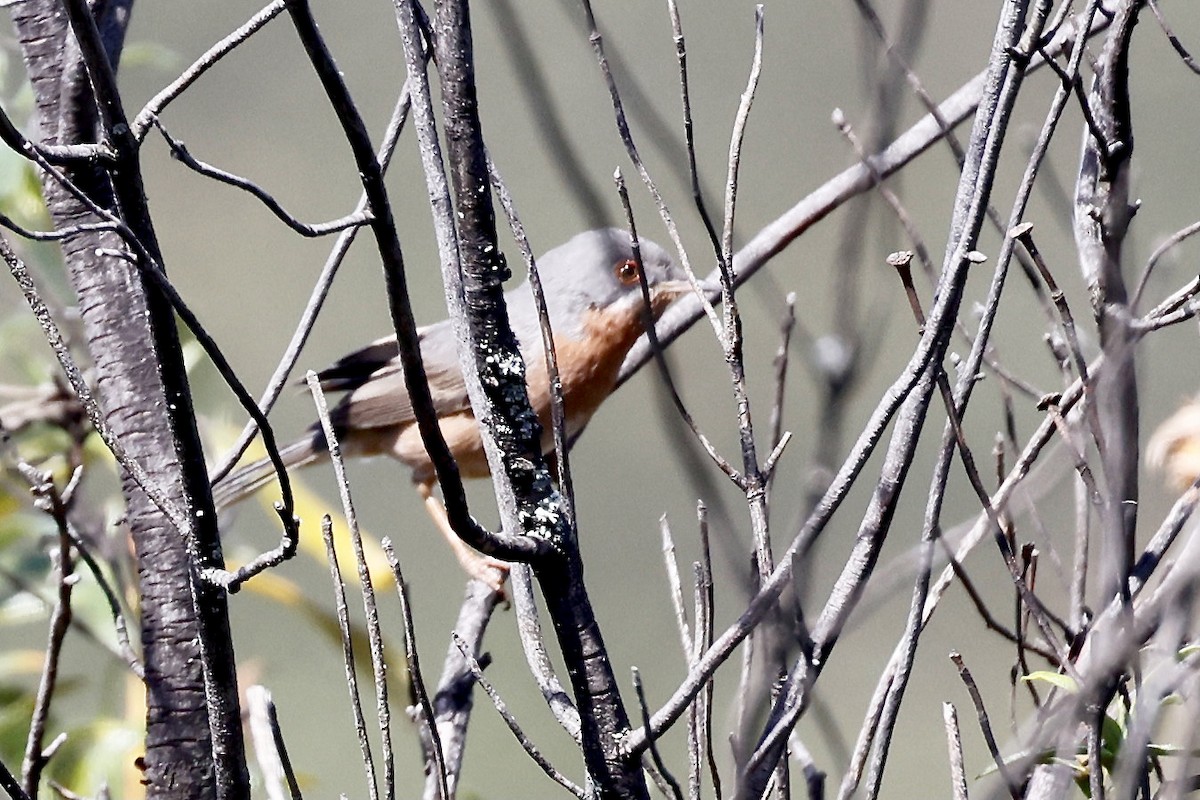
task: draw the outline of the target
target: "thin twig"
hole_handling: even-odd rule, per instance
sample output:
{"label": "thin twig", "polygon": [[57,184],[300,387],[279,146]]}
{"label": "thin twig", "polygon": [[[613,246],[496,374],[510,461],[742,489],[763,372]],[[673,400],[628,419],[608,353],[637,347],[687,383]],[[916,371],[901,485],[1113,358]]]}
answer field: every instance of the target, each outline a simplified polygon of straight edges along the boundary
{"label": "thin twig", "polygon": [[[735,294],[735,284],[732,267],[733,253],[733,233],[742,147],[752,105],[762,68],[764,25],[763,5],[756,5],[755,10],[754,50],[746,86],[741,96],[731,133],[727,164],[721,249],[718,258],[722,299],[723,335],[718,337],[724,351],[736,407],[743,480],[739,485],[745,494],[750,514],[758,581],[762,582],[774,570],[774,559],[771,547],[765,478],[758,460],[745,372],[742,324]],[[767,669],[775,670],[776,665],[769,663]]]}
{"label": "thin twig", "polygon": [[900,223],[927,275],[933,277],[935,273],[932,258],[921,234],[912,218],[895,192],[886,185],[876,170],[863,143],[853,129],[841,109],[835,109],[832,118],[833,123],[851,145],[860,161],[871,173],[876,190],[889,206]]}
{"label": "thin twig", "polygon": [[0,214],[0,225],[12,231],[22,237],[34,241],[62,241],[82,234],[100,232],[116,232],[120,227],[116,224],[106,221],[91,223],[81,223],[76,225],[66,226],[49,231],[42,231],[30,229],[20,225],[13,220],[8,215]]}
{"label": "thin twig", "polygon": [[964,763],[961,735],[956,711],[954,705],[948,702],[943,702],[943,717],[946,733],[950,768],[951,772],[951,782],[954,800],[968,800],[967,780]]}
{"label": "thin twig", "polygon": [[59,166],[82,166],[102,164],[110,167],[116,158],[113,149],[104,143],[46,144],[35,143],[24,136],[4,110],[0,108],[0,140],[18,155],[35,162],[43,161]]}
{"label": "thin twig", "polygon": [[[655,741],[651,740],[648,749],[654,766],[669,786],[672,797],[676,800],[683,800],[681,788],[677,781],[667,768]],[[640,670],[636,667],[631,668],[632,679],[642,719],[643,726],[649,727],[649,711],[646,701],[644,686],[641,677]]]}
{"label": "thin twig", "polygon": [[[82,464],[77,464],[64,490],[58,492],[48,478],[43,481],[43,473],[19,457],[12,447],[17,469],[30,485],[36,496],[35,503],[39,508],[46,506],[52,517],[55,504],[61,506],[64,514],[62,524],[72,546],[88,568],[105,598],[112,616],[118,652],[131,672],[140,679],[144,679],[144,666],[130,641],[127,623],[120,600],[100,565],[90,551],[90,547],[71,521],[69,512],[75,489],[81,484],[83,473]],[[0,447],[7,448],[11,447],[10,431],[0,424]],[[98,643],[104,644],[103,640],[90,631],[81,621],[72,615],[69,621],[73,625],[83,625],[82,629]],[[58,493],[57,501],[48,500],[41,491],[44,486]],[[36,594],[31,586],[21,590]]]}
{"label": "thin twig", "polygon": [[388,700],[387,665],[375,594],[364,550],[362,536],[353,502],[337,433],[330,418],[328,406],[317,374],[309,370],[306,379],[326,442],[352,544],[361,589],[377,703],[377,718],[381,734],[381,745],[384,764],[384,800],[395,800],[395,765],[391,731],[390,707]]}
{"label": "thin twig", "polygon": [[35,699],[22,767],[25,793],[36,800],[41,776],[48,759],[43,747],[47,724],[57,682],[61,652],[72,618],[72,591],[77,579],[73,572],[74,562],[71,555],[72,542],[68,530],[66,509],[50,473],[25,468],[23,472],[35,497],[35,503],[53,519],[58,531],[57,546],[52,554],[53,571],[57,590],[57,596],[49,621],[45,657]]}
{"label": "thin twig", "polygon": [[1186,67],[1195,74],[1200,75],[1200,65],[1184,46],[1167,23],[1159,8],[1156,0],[1148,0],[1148,4],[1155,16],[1163,32],[1167,37],[1172,47],[1181,58]]}
{"label": "thin twig", "polygon": [[453,638],[467,662],[476,681],[488,696],[497,711],[522,748],[546,775],[573,795],[581,800],[588,796],[586,791],[562,774],[537,748],[529,737],[523,730],[499,694],[485,676],[481,666],[472,655],[466,642],[454,633]]}
{"label": "thin twig", "polygon": [[547,653],[534,595],[532,576],[525,565],[514,565],[511,575],[510,584],[517,620],[518,633],[530,672],[534,678],[553,716],[578,746],[581,742],[581,723],[580,716],[565,688],[555,673],[553,664]]}
{"label": "thin twig", "polygon": [[1152,274],[1159,261],[1169,252],[1190,237],[1200,232],[1200,221],[1196,221],[1178,230],[1158,245],[1147,260],[1138,279],[1131,303],[1131,308],[1137,308]]}
{"label": "thin twig", "polygon": [[402,612],[406,660],[411,686],[425,722],[431,746],[428,753],[441,795],[442,800],[448,800],[452,797],[448,784],[448,774],[441,741],[437,728],[435,712],[428,693],[421,669],[415,638],[415,631],[407,585],[403,575],[400,563],[390,539],[385,537],[381,543],[394,576]]}
{"label": "thin twig", "polygon": [[590,0],[581,0],[591,44],[612,103],[618,132],[631,161],[654,200],[664,224],[680,258],[680,263],[693,287],[695,296],[703,312],[708,318],[718,339],[722,336],[722,327],[716,312],[703,289],[692,268],[672,215],[655,183],[641,159],[626,118],[624,108],[603,45],[603,38],[600,34]]}
{"label": "thin twig", "polygon": [[685,145],[688,161],[688,168],[693,199],[698,214],[709,236],[712,247],[717,252],[720,248],[720,239],[703,197],[697,165],[695,142],[688,76],[686,47],[681,20],[676,0],[668,0],[667,5],[672,25],[679,75]]}
{"label": "thin twig", "polygon": [[[1075,321],[1064,293],[1057,284],[1045,260],[1033,239],[1033,224],[1027,222],[1019,225],[1010,232],[1010,236],[1020,242],[1033,260],[1055,306],[1058,311],[1060,321],[1076,372],[1080,377],[1087,393],[1090,380]],[[1095,417],[1094,402],[1085,404],[1085,413],[1093,427],[1098,446],[1103,440],[1098,421]]]}
{"label": "thin twig", "polygon": [[[799,738],[793,730],[782,756],[775,768],[768,791],[772,789],[776,800],[789,800],[791,795],[790,782],[790,770],[791,750],[793,742],[799,742]],[[775,702],[778,698],[778,694],[782,687],[782,681],[776,681],[772,688],[771,703]],[[803,752],[807,754],[807,748],[803,748]],[[807,758],[811,764],[811,755]]]}
{"label": "thin twig", "polygon": [[286,0],[274,0],[241,26],[219,41],[197,59],[175,80],[155,95],[129,125],[135,140],[142,141],[151,127],[153,118],[161,114],[168,105],[182,94],[201,76],[286,8]]}
{"label": "thin twig", "polygon": [[285,800],[284,789],[285,782],[290,800],[302,800],[301,792],[284,743],[275,705],[269,690],[262,685],[251,685],[245,690],[249,726],[257,760],[263,779],[268,800]]}
{"label": "thin twig", "polygon": [[[774,373],[774,393],[769,421],[770,437],[770,447],[772,451],[781,446],[785,435],[783,428],[783,411],[789,362],[789,349],[793,332],[796,324],[796,292],[789,292],[785,299],[785,310],[780,323],[779,344],[773,361]],[[763,470],[766,476],[767,490],[769,491],[775,476],[772,458],[768,458]]]}
{"label": "thin twig", "polygon": [[[645,328],[663,384],[679,416],[716,466],[736,485],[743,487],[744,477],[722,456],[708,437],[699,427],[683,402],[667,364],[662,346],[656,346],[657,334],[653,321],[649,287],[644,269],[639,267],[638,275],[643,304],[642,309]],[[614,171],[614,180],[630,232],[630,239],[635,261],[641,264],[640,242],[629,196],[621,170]]]}
{"label": "thin twig", "polygon": [[982,697],[974,680],[961,655],[956,652],[952,652],[949,657],[955,665],[975,707],[982,735],[1002,779],[1015,800],[1020,800],[1021,795],[1020,787],[1010,772],[996,742]]}
{"label": "thin twig", "polygon": [[370,214],[363,210],[358,210],[339,219],[323,223],[307,224],[288,212],[277,199],[255,182],[208,164],[194,157],[184,143],[171,135],[156,115],[152,120],[154,127],[158,129],[170,149],[172,157],[199,174],[246,192],[258,200],[291,230],[306,238],[316,238],[349,229],[365,226],[371,222]]}
{"label": "thin twig", "polygon": [[[689,800],[700,800],[703,781],[703,759],[705,743],[705,720],[704,695],[702,692],[689,706],[687,717],[688,791]],[[701,564],[697,562],[693,564],[695,577],[693,595],[695,631],[691,642],[685,642],[685,653],[688,669],[692,669],[699,654],[703,650],[702,637],[707,625],[704,591],[702,587],[704,579]],[[673,554],[670,561],[674,562]]]}
{"label": "thin twig", "polygon": [[119,650],[130,670],[140,679],[144,679],[144,665],[131,643],[128,625],[120,600],[96,559],[91,553],[88,544],[68,520],[67,531],[76,552],[88,568],[105,598],[113,619],[115,633]]}
{"label": "thin twig", "polygon": [[[697,522],[700,544],[700,559],[695,568],[696,622],[696,636],[692,656],[689,660],[689,671],[697,669],[701,655],[712,647],[715,629],[715,592],[712,570],[707,509],[703,501],[697,501]],[[696,697],[699,713],[706,758],[713,786],[715,800],[722,800],[722,783],[715,754],[712,727],[712,710],[714,686],[710,679]]]}
{"label": "thin twig", "polygon": [[189,523],[185,514],[167,495],[141,464],[130,457],[123,445],[112,432],[81,371],[71,354],[65,339],[42,298],[25,264],[14,252],[6,239],[0,236],[0,255],[7,264],[57,358],[71,387],[84,409],[94,429],[122,467],[178,530],[187,530]]}
{"label": "thin twig", "polygon": [[676,554],[676,548],[667,516],[664,514],[660,519],[660,529],[662,544],[662,550],[671,603],[673,608],[685,658],[690,658],[695,645],[689,628]]}
{"label": "thin twig", "polygon": [[939,537],[938,541],[945,549],[946,560],[986,628],[994,632],[1008,642],[1019,645],[1022,651],[1031,651],[1057,666],[1059,662],[1059,655],[1047,647],[1021,639],[1019,634],[997,620],[988,607],[987,602],[959,560],[946,544],[945,540]]}
{"label": "thin twig", "polygon": [[334,543],[332,521],[328,514],[322,518],[322,534],[330,570],[331,581],[334,589],[336,613],[341,637],[346,682],[360,754],[367,780],[367,789],[370,800],[379,800],[378,781],[359,690],[345,586],[338,564],[338,559]]}

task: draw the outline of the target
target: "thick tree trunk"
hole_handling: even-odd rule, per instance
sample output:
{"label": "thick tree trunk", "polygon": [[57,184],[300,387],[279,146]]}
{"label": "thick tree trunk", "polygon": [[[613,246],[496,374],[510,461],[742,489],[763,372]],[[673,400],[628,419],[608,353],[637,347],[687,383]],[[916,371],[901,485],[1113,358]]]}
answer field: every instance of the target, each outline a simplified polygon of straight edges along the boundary
{"label": "thick tree trunk", "polygon": [[[94,365],[98,397],[111,430],[176,508],[181,509],[190,530],[179,530],[128,474],[122,474],[128,525],[136,551],[141,593],[141,626],[147,696],[145,780],[150,798],[209,798],[249,796],[225,594],[199,580],[200,568],[222,565],[214,514],[173,312],[167,298],[148,276],[129,260],[111,255],[129,248],[113,233],[82,233],[62,242],[68,275],[76,293],[89,352]],[[32,0],[12,6],[14,23],[35,93],[42,143],[65,144],[96,142],[98,126],[95,95],[63,6],[54,0]],[[123,218],[149,253],[158,256],[133,153],[117,183],[99,168],[74,168],[65,172],[97,204]],[[56,227],[96,220],[94,214],[51,176],[43,175],[43,189]],[[105,47],[113,63],[118,53],[129,3],[114,3],[96,10]]]}

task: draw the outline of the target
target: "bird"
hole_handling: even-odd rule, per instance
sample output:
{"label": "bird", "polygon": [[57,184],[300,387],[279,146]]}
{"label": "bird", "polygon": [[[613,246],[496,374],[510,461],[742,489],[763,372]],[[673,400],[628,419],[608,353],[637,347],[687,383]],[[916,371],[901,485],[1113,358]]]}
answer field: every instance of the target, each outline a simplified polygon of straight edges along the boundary
{"label": "bird", "polygon": [[[563,397],[567,437],[577,436],[616,386],[621,365],[633,345],[645,331],[646,309],[639,276],[644,273],[649,292],[650,316],[656,320],[674,300],[693,290],[692,284],[663,247],[639,237],[640,265],[629,232],[614,227],[581,232],[536,260],[550,325]],[[330,419],[344,456],[390,456],[406,466],[429,514],[467,574],[500,589],[508,565],[472,550],[450,527],[444,507],[434,493],[437,475],[420,436],[402,370],[395,335],[377,340],[345,356],[317,374],[323,390],[346,392],[330,412]],[[470,406],[450,319],[418,328],[420,351],[441,430],[464,478],[482,478],[490,475],[478,424]],[[528,395],[543,428],[542,453],[552,453],[551,393],[538,311],[528,279],[504,293],[509,320],[525,363]],[[275,469],[267,458],[233,471],[212,487],[217,509],[226,509],[275,480]],[[279,451],[288,469],[317,464],[329,457],[328,443],[319,423],[313,423],[299,439]]]}
{"label": "bird", "polygon": [[1200,398],[1196,398],[1180,407],[1173,415],[1160,424],[1151,437],[1146,447],[1146,460],[1151,466],[1164,473],[1171,487],[1182,492],[1200,477]]}

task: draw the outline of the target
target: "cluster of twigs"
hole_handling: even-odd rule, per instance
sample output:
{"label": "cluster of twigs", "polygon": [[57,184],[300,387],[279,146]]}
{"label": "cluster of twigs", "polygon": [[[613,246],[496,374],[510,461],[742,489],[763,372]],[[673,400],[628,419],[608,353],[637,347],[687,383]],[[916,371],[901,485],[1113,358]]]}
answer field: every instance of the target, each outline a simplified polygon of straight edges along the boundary
{"label": "cluster of twigs", "polygon": [[[399,589],[414,721],[420,733],[427,797],[450,799],[458,790],[474,685],[482,687],[532,760],[565,791],[578,797],[647,797],[647,776],[666,796],[790,797],[792,764],[800,766],[806,796],[823,798],[828,770],[840,769],[839,797],[879,795],[922,633],[952,582],[965,585],[989,628],[1016,645],[1016,675],[1028,684],[1033,709],[1009,746],[1001,746],[965,658],[953,654],[1004,791],[1014,797],[1060,797],[1076,781],[1094,797],[1182,797],[1191,787],[1190,740],[1168,776],[1155,740],[1167,698],[1182,697],[1195,718],[1199,700],[1195,651],[1196,536],[1175,545],[1200,498],[1198,477],[1139,551],[1137,344],[1145,335],[1196,316],[1200,280],[1190,281],[1145,313],[1137,308],[1161,249],[1131,283],[1124,246],[1134,209],[1129,188],[1133,138],[1128,59],[1134,25],[1148,5],[1185,64],[1195,63],[1152,0],[1004,1],[986,71],[937,105],[867,0],[856,3],[893,76],[880,84],[883,132],[895,127],[893,94],[910,88],[928,113],[907,131],[865,143],[840,111],[834,119],[858,160],[734,250],[741,149],[763,64],[764,15],[758,8],[749,78],[733,123],[720,224],[710,216],[696,164],[683,20],[669,0],[683,103],[683,124],[695,210],[710,237],[712,274],[699,279],[667,201],[641,158],[591,4],[581,3],[620,139],[695,287],[628,356],[622,381],[655,356],[671,397],[699,449],[744,497],[754,566],[749,600],[732,625],[718,631],[707,506],[697,507],[701,552],[689,605],[669,524],[662,525],[668,587],[688,672],[665,702],[653,709],[635,670],[636,714],[626,709],[583,578],[561,394],[553,399],[558,484],[552,483],[519,370],[496,370],[520,359],[504,310],[493,193],[500,201],[540,294],[532,252],[479,125],[467,3],[438,0],[430,18],[416,2],[395,2],[408,76],[378,151],[306,0],[276,0],[215,46],[131,118],[125,114],[114,78],[128,7],[67,1],[65,19],[52,0],[25,0],[15,21],[43,115],[43,137],[35,142],[0,111],[0,139],[40,168],[55,230],[32,232],[3,217],[5,227],[29,239],[61,241],[81,304],[95,380],[88,382],[19,254],[0,236],[0,252],[50,342],[79,408],[122,467],[143,582],[140,657],[129,642],[122,605],[71,517],[80,470],[65,489],[15,456],[18,469],[56,527],[54,602],[44,669],[20,778],[0,766],[0,785],[15,798],[36,797],[42,771],[62,738],[44,744],[62,641],[70,629],[75,557],[84,561],[109,598],[123,656],[148,691],[147,785],[154,797],[245,797],[250,791],[226,604],[242,583],[294,556],[299,533],[291,491],[268,420],[351,243],[364,227],[376,243],[412,406],[454,529],[472,548],[514,562],[512,596],[529,666],[555,719],[580,747],[583,777],[546,759],[484,675],[483,637],[500,597],[481,583],[470,583],[440,677],[431,695],[417,655],[414,617],[397,553],[383,543]],[[738,288],[812,225],[852,199],[875,191],[898,221],[912,248],[887,257],[911,306],[918,342],[843,458],[838,459],[843,400],[859,372],[862,343],[842,329],[844,355],[817,364],[828,439],[818,449],[824,476],[785,549],[772,539],[771,488],[789,440],[782,413],[797,312],[791,296],[781,327],[766,448],[751,415]],[[156,130],[182,165],[253,196],[298,235],[338,237],[291,341],[261,398],[256,402],[169,280],[141,190],[139,151]],[[352,152],[364,194],[353,211],[327,223],[305,224],[258,184],[201,161],[168,131],[160,116],[226,55],[286,13]],[[491,532],[473,517],[426,382],[385,171],[410,113],[425,170],[447,298],[471,400],[484,429],[502,529]],[[907,621],[868,704],[848,763],[824,767],[797,733],[797,722],[813,708],[815,687],[872,580],[931,413],[944,416],[926,494]],[[398,792],[384,639],[350,490],[323,395],[311,373],[309,382],[330,449],[362,590],[383,766],[380,778],[358,683],[346,592],[332,544],[333,520],[323,519],[351,703],[370,798]],[[1100,347],[1093,353],[1025,213],[1050,143],[1070,109],[1078,109],[1085,130],[1073,208],[1076,247]],[[1017,540],[1012,499],[1055,440],[1072,458],[1078,519],[1065,612],[1038,591],[1039,548]],[[259,433],[280,474],[282,542],[235,573],[225,570],[208,482],[225,475]],[[660,350],[698,319],[708,319],[726,362],[741,459],[726,459],[687,410]],[[1036,293],[1064,379],[1058,391],[1038,392],[999,360],[990,338],[1014,261]],[[250,418],[234,449],[206,476],[173,321],[177,316],[196,337]],[[938,141],[949,143],[961,176],[940,267],[889,180]],[[997,456],[998,487],[990,489],[964,423],[974,390],[986,372],[1009,392],[1037,398],[1041,423],[1022,443],[1008,425]],[[1060,81],[1006,216],[994,207],[993,189],[1015,105],[1029,73],[1047,67]],[[803,596],[797,574],[856,485],[871,483],[851,549],[823,603]],[[254,748],[270,797],[301,796],[270,695],[257,689],[248,695]],[[1000,623],[974,588],[962,561],[987,540],[993,542],[1013,585],[1016,624]],[[714,686],[727,673],[738,694],[732,773],[713,741]],[[954,537],[941,520],[951,475],[960,466],[979,505],[978,518]],[[945,707],[954,795],[968,792],[957,710]],[[686,789],[656,742],[679,724],[686,730]],[[973,325],[963,312],[968,275],[991,262],[993,274]],[[538,584],[567,674],[565,685],[554,670],[533,592]],[[133,436],[129,410],[157,409],[160,439]],[[538,296],[550,376],[558,375],[544,301]],[[635,244],[637,224],[620,169],[617,186]],[[914,259],[935,284],[927,301],[912,279]],[[1003,237],[995,257],[979,251],[988,224]],[[958,336],[970,346],[966,357],[948,369],[948,349]],[[443,131],[427,71],[437,69]],[[142,327],[111,329],[105,312]],[[203,699],[177,714],[180,692]],[[964,143],[953,130],[969,117],[974,122]],[[154,381],[130,371],[149,358]],[[881,464],[874,483],[864,476],[872,456]],[[1200,229],[1194,224],[1170,239],[1173,246]]]}

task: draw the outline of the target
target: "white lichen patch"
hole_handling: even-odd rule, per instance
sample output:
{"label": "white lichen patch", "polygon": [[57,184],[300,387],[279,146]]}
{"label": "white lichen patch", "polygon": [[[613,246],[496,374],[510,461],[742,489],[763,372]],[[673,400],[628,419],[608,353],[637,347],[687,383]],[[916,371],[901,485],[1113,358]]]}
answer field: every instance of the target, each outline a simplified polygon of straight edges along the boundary
{"label": "white lichen patch", "polygon": [[550,494],[531,510],[522,510],[519,515],[521,526],[526,533],[545,539],[555,539],[558,531],[567,523],[561,496],[556,492]]}

